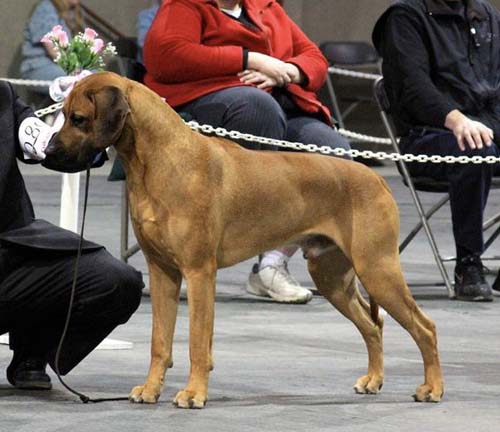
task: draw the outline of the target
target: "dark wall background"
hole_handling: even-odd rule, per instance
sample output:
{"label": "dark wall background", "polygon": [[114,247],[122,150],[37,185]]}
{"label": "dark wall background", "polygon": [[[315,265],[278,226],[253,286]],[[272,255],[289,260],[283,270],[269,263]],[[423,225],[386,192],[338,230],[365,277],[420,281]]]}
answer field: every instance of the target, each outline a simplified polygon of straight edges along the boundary
{"label": "dark wall background", "polygon": [[[327,40],[369,40],[371,30],[376,19],[391,2],[387,0],[285,0],[285,6],[294,20],[301,25],[308,35],[316,42]],[[24,25],[31,11],[37,0],[0,0],[0,76],[15,76],[17,72],[15,62],[16,53],[20,44]],[[111,1],[95,0],[81,0],[87,5],[99,13],[124,33],[131,35],[135,35],[135,20],[138,11],[149,6],[152,0],[115,0]],[[490,0],[494,4],[500,8],[500,0]]]}

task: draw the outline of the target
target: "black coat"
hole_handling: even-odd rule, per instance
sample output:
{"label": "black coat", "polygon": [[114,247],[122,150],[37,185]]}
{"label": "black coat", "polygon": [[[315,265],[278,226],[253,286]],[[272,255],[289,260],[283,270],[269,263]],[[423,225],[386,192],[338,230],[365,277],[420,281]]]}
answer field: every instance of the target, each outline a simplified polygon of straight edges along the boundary
{"label": "black coat", "polygon": [[[3,260],[7,256],[9,248],[15,245],[21,245],[26,247],[51,250],[72,251],[77,250],[79,237],[73,233],[55,226],[45,221],[35,219],[34,211],[21,174],[18,167],[16,159],[23,160],[22,152],[19,145],[18,136],[19,125],[26,117],[33,116],[33,112],[16,94],[10,84],[0,81],[0,274],[5,266]],[[84,242],[84,249],[97,249],[102,247],[90,242]]]}
{"label": "black coat", "polygon": [[444,127],[445,117],[451,110],[458,109],[466,115],[482,122],[494,130],[496,138],[500,138],[500,13],[485,0],[467,0],[465,10],[458,10],[443,0],[398,0],[380,17],[373,32],[373,42],[383,59],[383,72],[386,88],[399,134],[406,135],[411,128],[422,126]]}

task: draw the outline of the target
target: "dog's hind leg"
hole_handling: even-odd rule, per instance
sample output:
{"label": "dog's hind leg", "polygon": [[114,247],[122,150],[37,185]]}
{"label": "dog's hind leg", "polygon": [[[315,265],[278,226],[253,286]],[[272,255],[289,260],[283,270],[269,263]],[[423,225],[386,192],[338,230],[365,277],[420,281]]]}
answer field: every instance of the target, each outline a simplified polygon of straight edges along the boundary
{"label": "dog's hind leg", "polygon": [[382,336],[383,318],[376,316],[372,317],[369,304],[364,300],[357,289],[354,271],[351,264],[339,248],[331,245],[326,252],[314,255],[308,253],[308,269],[320,293],[345,316],[355,324],[364,339],[368,352],[368,370],[367,374],[359,378],[355,384],[354,388],[357,393],[364,394],[377,394],[383,385],[383,351]]}
{"label": "dog's hind leg", "polygon": [[365,264],[366,271],[357,273],[366,290],[376,303],[383,307],[393,318],[407,330],[416,342],[423,357],[425,373],[425,383],[419,386],[414,397],[416,401],[439,402],[444,392],[444,387],[438,352],[436,329],[434,322],[422,312],[416,303],[405,281],[399,265],[399,258],[396,254],[382,258],[375,252],[369,262]]}
{"label": "dog's hind leg", "polygon": [[181,408],[203,408],[207,399],[209,372],[211,368],[211,350],[214,322],[215,282],[217,268],[215,259],[193,268],[183,269],[183,273],[186,279],[189,310],[189,329],[190,358],[191,366],[189,379],[185,389],[178,392],[174,399],[174,404]]}
{"label": "dog's hind leg", "polygon": [[182,275],[178,270],[170,269],[163,270],[153,263],[149,262],[150,280],[150,290],[153,320],[151,348],[151,361],[147,379],[144,385],[134,387],[129,396],[130,401],[140,403],[156,403],[161,393],[163,387],[166,369],[172,364],[172,345],[176,319]]}

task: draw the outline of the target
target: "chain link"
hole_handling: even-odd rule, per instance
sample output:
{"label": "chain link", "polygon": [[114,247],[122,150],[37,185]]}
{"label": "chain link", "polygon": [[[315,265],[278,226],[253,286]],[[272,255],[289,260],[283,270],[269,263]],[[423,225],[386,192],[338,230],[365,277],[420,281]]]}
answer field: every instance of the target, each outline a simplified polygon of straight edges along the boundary
{"label": "chain link", "polygon": [[57,103],[36,111],[33,113],[38,117],[43,117],[49,114],[51,114],[57,112],[61,110],[64,104],[61,102],[62,103]]}
{"label": "chain link", "polygon": [[8,82],[14,85],[22,86],[35,87],[49,87],[52,83],[52,81],[38,80],[28,80],[20,79],[4,78],[0,77],[0,80]]}
{"label": "chain link", "polygon": [[241,133],[237,131],[229,131],[220,127],[215,128],[209,125],[201,125],[195,121],[190,121],[185,123],[193,130],[207,134],[211,134],[236,140],[241,140],[263,144],[270,145],[315,153],[330,154],[337,156],[349,156],[353,158],[358,157],[369,159],[398,161],[426,163],[452,163],[467,164],[465,163],[479,164],[483,163],[490,164],[500,163],[500,157],[490,156],[485,157],[479,156],[457,156],[421,155],[375,152],[368,150],[361,151],[354,149],[347,150],[342,148],[331,148],[327,146],[319,146],[315,144],[305,144],[297,142],[291,142]]}
{"label": "chain link", "polygon": [[328,68],[328,72],[332,74],[340,75],[355,78],[370,80],[376,80],[382,76],[379,74],[367,73],[355,71],[347,69],[340,68],[334,67],[333,66]]}

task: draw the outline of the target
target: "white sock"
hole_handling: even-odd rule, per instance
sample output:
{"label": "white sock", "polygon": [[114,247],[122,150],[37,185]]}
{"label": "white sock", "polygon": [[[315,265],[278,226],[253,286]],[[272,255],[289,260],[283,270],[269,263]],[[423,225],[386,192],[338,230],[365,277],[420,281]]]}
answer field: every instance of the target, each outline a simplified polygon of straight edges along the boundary
{"label": "white sock", "polygon": [[277,250],[272,250],[274,251],[265,252],[259,264],[259,270],[269,266],[280,266],[288,262],[290,258],[285,254]]}

